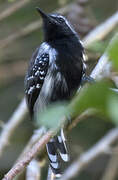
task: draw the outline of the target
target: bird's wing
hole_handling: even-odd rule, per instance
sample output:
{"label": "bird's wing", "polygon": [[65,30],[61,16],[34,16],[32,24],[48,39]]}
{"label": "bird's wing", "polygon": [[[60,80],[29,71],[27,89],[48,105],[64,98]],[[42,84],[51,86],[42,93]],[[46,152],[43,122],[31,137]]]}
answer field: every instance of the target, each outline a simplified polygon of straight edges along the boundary
{"label": "bird's wing", "polygon": [[44,52],[45,53],[39,53],[39,49],[37,49],[33,55],[30,62],[29,66],[28,71],[25,78],[25,90],[26,98],[28,106],[31,116],[33,115],[33,108],[35,103],[37,99],[43,84],[45,77],[47,73],[49,62],[49,54]]}

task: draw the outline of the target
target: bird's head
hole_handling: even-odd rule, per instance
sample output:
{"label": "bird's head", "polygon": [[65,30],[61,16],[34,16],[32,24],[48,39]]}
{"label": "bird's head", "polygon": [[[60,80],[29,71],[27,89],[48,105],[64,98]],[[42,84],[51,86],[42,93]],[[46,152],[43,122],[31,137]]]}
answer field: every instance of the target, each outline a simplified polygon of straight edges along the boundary
{"label": "bird's head", "polygon": [[59,14],[47,14],[43,12],[40,8],[36,8],[40,14],[43,21],[44,37],[46,42],[47,41],[52,41],[56,39],[60,39],[72,36],[74,35],[75,37],[76,33],[68,21],[65,17]]}

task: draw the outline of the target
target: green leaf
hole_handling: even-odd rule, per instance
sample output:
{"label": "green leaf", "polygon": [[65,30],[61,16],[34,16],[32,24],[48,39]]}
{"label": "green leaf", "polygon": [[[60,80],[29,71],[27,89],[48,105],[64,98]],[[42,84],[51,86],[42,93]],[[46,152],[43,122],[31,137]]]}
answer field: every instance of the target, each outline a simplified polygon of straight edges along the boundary
{"label": "green leaf", "polygon": [[115,124],[118,125],[118,95],[114,95],[116,94],[112,95],[114,94],[110,95],[109,97],[108,102],[108,112],[110,117]]}
{"label": "green leaf", "polygon": [[56,128],[60,127],[64,120],[64,118],[67,114],[67,107],[66,109],[67,104],[61,104],[57,103],[59,104],[54,104],[49,106],[42,112],[37,113],[37,116],[36,121],[38,126],[44,126],[48,128],[52,128],[56,129]]}
{"label": "green leaf", "polygon": [[104,114],[108,113],[106,111],[106,106],[107,98],[110,92],[111,94],[111,91],[109,89],[109,84],[104,82],[99,82],[92,85],[87,86],[89,87],[83,89],[78,95],[78,96],[74,98],[74,99],[70,105],[69,110],[71,112],[72,116],[76,116],[79,115],[87,109],[90,108],[94,108],[98,110],[102,113]]}
{"label": "green leaf", "polygon": [[107,50],[107,55],[108,53],[109,58],[113,63],[114,67],[118,69],[118,33],[117,33],[112,40]]}
{"label": "green leaf", "polygon": [[65,124],[65,117],[70,117],[74,118],[78,117],[82,113],[89,108],[93,108],[96,109],[99,114],[107,118],[107,119],[111,118],[115,123],[117,121],[118,113],[117,114],[118,108],[118,93],[115,92],[110,89],[111,85],[110,83],[101,81],[103,82],[98,82],[94,84],[85,86],[85,87],[81,89],[81,90],[73,99],[69,105],[65,103],[61,104],[55,104],[51,105],[47,108],[41,113],[37,113],[37,125],[40,126],[44,126],[48,128],[54,128],[52,129],[59,128],[64,122]]}

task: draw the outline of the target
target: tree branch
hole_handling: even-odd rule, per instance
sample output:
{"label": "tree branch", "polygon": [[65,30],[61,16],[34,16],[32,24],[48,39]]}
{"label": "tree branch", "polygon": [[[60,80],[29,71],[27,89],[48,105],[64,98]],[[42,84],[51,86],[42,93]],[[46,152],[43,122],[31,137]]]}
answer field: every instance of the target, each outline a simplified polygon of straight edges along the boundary
{"label": "tree branch", "polygon": [[49,131],[37,142],[27,154],[27,156],[25,156],[20,160],[19,161],[19,162],[14,165],[8,173],[4,176],[3,180],[11,180],[19,173],[23,170],[24,170],[24,169],[29,163],[40,151],[44,146],[50,139],[53,135],[54,132],[50,131]]}
{"label": "tree branch", "polygon": [[50,167],[49,166],[48,171],[47,180],[54,180],[55,178],[55,177]]}
{"label": "tree branch", "polygon": [[18,158],[16,162],[16,163],[25,156],[26,156],[27,152],[31,149],[33,145],[37,143],[39,140],[44,134],[45,131],[46,133],[46,131],[45,127],[41,127],[40,129],[34,131],[34,133],[31,137],[29,141],[25,147],[23,151],[19,157]]}
{"label": "tree branch", "polygon": [[27,167],[26,174],[26,180],[40,180],[41,176],[41,171],[39,163],[36,159],[32,159],[32,160]]}
{"label": "tree branch", "polygon": [[117,176],[118,168],[118,146],[114,148],[113,153],[109,162],[107,166],[104,174],[102,178],[102,180],[115,180],[116,174]]}
{"label": "tree branch", "polygon": [[23,99],[16,110],[15,111],[9,120],[8,123],[5,124],[0,136],[0,156],[1,156],[4,149],[9,143],[10,138],[12,135],[17,126],[22,122],[27,112],[27,109],[25,99]]}
{"label": "tree branch", "polygon": [[[116,12],[116,13],[111,16],[113,17],[111,17],[104,22],[88,34],[83,40],[84,46],[87,47],[92,43],[96,41],[96,40],[100,40],[104,38],[109,33],[113,30],[113,29],[118,23],[118,12]],[[24,28],[21,29],[17,32],[0,41],[0,48],[3,48],[7,46],[13,42],[14,41],[21,37],[26,35],[40,28],[41,26],[41,21],[36,21],[28,25]],[[65,7],[55,11],[58,12],[62,14],[64,14],[68,12],[69,10],[73,5],[74,4],[70,4],[66,6]]]}
{"label": "tree branch", "polygon": [[77,174],[78,174],[89,164],[96,158],[100,155],[104,153],[107,153],[109,151],[110,147],[110,145],[114,143],[118,138],[118,128],[113,128],[115,129],[110,130],[101,140],[86,152],[81,155],[78,159],[78,160],[71,164],[64,173],[61,179],[60,177],[60,180],[68,180],[72,178]]}
{"label": "tree branch", "polygon": [[87,47],[91,44],[96,41],[101,40],[105,37],[115,28],[118,23],[118,11],[114,14],[104,22],[96,28],[94,29],[89,33],[88,34],[85,38],[84,36],[83,43],[84,41],[84,47]]}
{"label": "tree branch", "polygon": [[[14,33],[10,35],[6,38],[2,40],[0,40],[0,48],[4,48],[10,44],[14,42],[12,41],[14,41],[21,37],[31,33],[36,30],[40,28],[42,24],[41,19],[40,21],[38,20],[36,21],[32,23],[31,23],[24,28],[21,29],[15,33]],[[60,13],[64,14],[62,13],[67,13],[72,6],[74,4],[72,3],[68,5],[63,8],[56,10],[56,12]]]}
{"label": "tree branch", "polygon": [[16,11],[29,2],[29,0],[21,0],[17,2],[12,5],[5,10],[2,11],[0,15],[0,21],[7,17],[11,15]]}

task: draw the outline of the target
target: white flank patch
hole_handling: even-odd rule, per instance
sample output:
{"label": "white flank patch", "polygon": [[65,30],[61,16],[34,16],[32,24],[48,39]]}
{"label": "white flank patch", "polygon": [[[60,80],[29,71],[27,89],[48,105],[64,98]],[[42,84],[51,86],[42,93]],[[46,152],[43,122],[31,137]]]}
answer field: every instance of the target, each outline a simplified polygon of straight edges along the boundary
{"label": "white flank patch", "polygon": [[61,136],[58,136],[58,139],[59,143],[62,143],[62,139]]}
{"label": "white flank patch", "polygon": [[86,61],[88,60],[88,58],[86,54],[84,52],[83,55],[83,60]]}
{"label": "white flank patch", "polygon": [[80,40],[79,40],[81,45],[83,46],[83,42]]}
{"label": "white flank patch", "polygon": [[64,142],[66,140],[63,132],[63,129],[61,129],[61,136]]}
{"label": "white flank patch", "polygon": [[49,96],[49,98],[52,91],[53,80],[52,77],[48,76],[45,80],[43,88],[43,90],[45,97]]}

